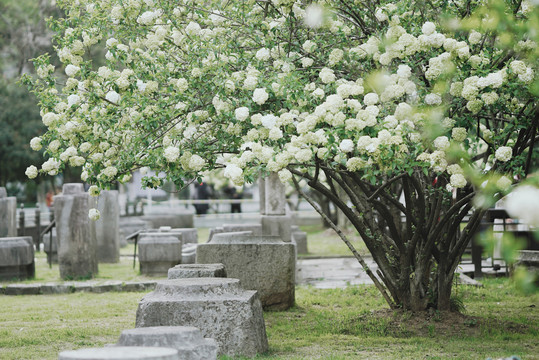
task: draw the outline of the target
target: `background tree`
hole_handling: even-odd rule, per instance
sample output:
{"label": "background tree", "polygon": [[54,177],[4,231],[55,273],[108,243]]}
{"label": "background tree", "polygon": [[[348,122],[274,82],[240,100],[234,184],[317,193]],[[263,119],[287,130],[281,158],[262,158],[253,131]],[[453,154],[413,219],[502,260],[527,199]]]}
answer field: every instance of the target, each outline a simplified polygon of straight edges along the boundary
{"label": "background tree", "polygon": [[[487,3],[500,9],[498,14],[475,2],[413,1],[386,2],[326,1],[311,3],[293,0],[208,2],[187,1],[60,1],[68,16],[52,24],[57,32],[57,52],[68,78],[64,85],[53,76],[48,55],[35,61],[38,78],[25,78],[39,97],[47,132],[40,139],[50,157],[39,170],[32,166],[26,170],[31,179],[40,173],[57,174],[66,164],[85,167],[81,178],[103,189],[115,180],[126,181],[134,169],[144,166],[167,175],[144,178],[145,186],[158,187],[167,179],[179,185],[212,169],[224,168],[224,175],[238,185],[254,180],[262,172],[278,172],[282,182],[306,180],[311,188],[332,201],[342,211],[361,236],[380,269],[374,274],[330,218],[325,218],[343,238],[391,307],[422,311],[431,306],[445,311],[451,308],[450,298],[454,271],[465,248],[484,214],[484,209],[509,191],[515,178],[530,175],[537,130],[536,62],[530,61],[537,52],[538,9],[526,2]],[[107,43],[106,66],[96,66],[87,53],[101,42]],[[508,16],[527,30],[507,36],[501,15]],[[466,216],[470,219],[462,232],[459,227]]]}

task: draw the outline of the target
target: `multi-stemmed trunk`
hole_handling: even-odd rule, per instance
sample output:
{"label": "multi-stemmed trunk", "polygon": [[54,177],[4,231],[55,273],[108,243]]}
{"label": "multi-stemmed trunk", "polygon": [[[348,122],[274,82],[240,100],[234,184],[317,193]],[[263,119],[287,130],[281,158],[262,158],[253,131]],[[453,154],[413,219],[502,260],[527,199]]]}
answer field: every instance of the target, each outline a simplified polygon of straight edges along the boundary
{"label": "multi-stemmed trunk", "polygon": [[[391,307],[417,311],[432,307],[442,310],[450,310],[451,304],[450,299],[454,273],[461,257],[468,243],[478,226],[485,211],[472,208],[473,189],[469,188],[458,191],[455,195],[446,190],[447,179],[443,177],[436,178],[425,174],[418,169],[410,173],[400,174],[386,179],[382,185],[374,185],[360,177],[357,173],[333,170],[318,163],[314,172],[303,172],[290,168],[293,173],[308,180],[309,186],[334,203],[344,214],[359,233],[379,269],[376,273],[367,268],[367,272]],[[341,236],[365,268],[366,264],[343,233],[338,231]],[[464,229],[460,231],[460,225],[467,218],[468,222]],[[340,190],[345,192],[347,200],[338,195]],[[319,176],[322,171],[325,176],[325,182],[321,182]],[[333,222],[332,227],[339,230]]]}

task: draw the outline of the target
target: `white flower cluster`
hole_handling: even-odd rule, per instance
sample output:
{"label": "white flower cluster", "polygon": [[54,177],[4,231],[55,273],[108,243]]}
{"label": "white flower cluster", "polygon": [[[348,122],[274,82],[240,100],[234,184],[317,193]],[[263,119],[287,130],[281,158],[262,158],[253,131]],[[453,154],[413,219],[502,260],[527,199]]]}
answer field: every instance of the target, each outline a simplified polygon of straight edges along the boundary
{"label": "white flower cluster", "polygon": [[498,161],[505,162],[509,161],[512,157],[512,148],[507,146],[502,146],[498,148],[495,153],[495,157]]}
{"label": "white flower cluster", "polygon": [[100,211],[95,208],[91,208],[89,211],[88,216],[90,220],[95,221],[99,220],[100,218]]}

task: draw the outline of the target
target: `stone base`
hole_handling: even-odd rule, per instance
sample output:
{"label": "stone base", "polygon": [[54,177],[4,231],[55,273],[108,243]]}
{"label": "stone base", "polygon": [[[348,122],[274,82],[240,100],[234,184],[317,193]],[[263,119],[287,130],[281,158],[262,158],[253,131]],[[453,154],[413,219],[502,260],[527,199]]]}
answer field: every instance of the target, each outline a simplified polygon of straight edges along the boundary
{"label": "stone base", "polygon": [[225,269],[223,264],[181,264],[174,267],[168,270],[168,279],[194,278],[211,277],[220,277],[225,278],[227,277]]}
{"label": "stone base", "polygon": [[0,279],[5,280],[14,280],[12,279],[22,280],[35,277],[34,249],[32,237],[8,237],[6,238],[0,238]]}
{"label": "stone base", "polygon": [[272,236],[279,236],[283,242],[292,242],[292,232],[291,228],[292,220],[290,216],[266,215],[261,216],[262,229],[263,235]]}
{"label": "stone base", "polygon": [[154,292],[147,295],[139,302],[136,318],[136,327],[165,326],[192,326],[199,329],[204,337],[215,339],[219,346],[219,355],[252,357],[268,350],[268,345],[261,304],[255,291],[247,291],[240,288],[239,279],[221,278],[191,278],[159,281]]}
{"label": "stone base", "polygon": [[180,360],[177,350],[171,348],[153,347],[105,347],[103,348],[91,348],[68,351],[64,351],[60,353],[58,359],[61,360]]}
{"label": "stone base", "polygon": [[159,233],[181,234],[182,243],[185,244],[190,244],[192,243],[197,244],[198,242],[198,232],[196,228],[178,228],[163,227],[159,228]]}
{"label": "stone base", "polygon": [[255,236],[242,233],[223,233],[215,235],[210,243],[200,244],[197,249],[197,263],[204,264],[222,263],[225,267],[228,277],[240,279],[242,285],[245,289],[257,290],[264,309],[285,310],[293,306],[295,299],[295,274],[296,252],[295,244],[281,241],[280,237],[274,236]]}
{"label": "stone base", "polygon": [[307,240],[307,233],[302,231],[294,231],[292,234],[293,241],[296,243],[297,249],[297,253],[300,254],[306,254],[308,253]]}
{"label": "stone base", "polygon": [[138,242],[139,244],[139,256],[140,270],[141,274],[155,276],[167,275],[169,268],[173,267],[181,262],[182,254],[182,242],[173,236],[168,234],[143,234]]}
{"label": "stone base", "polygon": [[154,214],[144,215],[141,219],[151,223],[151,228],[157,229],[163,226],[168,226],[172,228],[194,228],[194,213],[185,212],[180,214]]}
{"label": "stone base", "polygon": [[122,331],[118,344],[120,346],[164,347],[177,349],[181,360],[216,360],[218,347],[214,339],[206,339],[202,337],[200,330],[194,327],[172,326],[160,326],[158,327],[145,327],[126,330]]}

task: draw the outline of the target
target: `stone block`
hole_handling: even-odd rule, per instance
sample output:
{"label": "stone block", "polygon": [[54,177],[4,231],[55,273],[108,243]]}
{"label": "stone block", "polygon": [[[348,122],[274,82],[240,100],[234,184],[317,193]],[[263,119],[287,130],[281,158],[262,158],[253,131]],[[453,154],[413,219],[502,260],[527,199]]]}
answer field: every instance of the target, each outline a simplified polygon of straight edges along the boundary
{"label": "stone block", "polygon": [[55,215],[59,265],[60,275],[63,279],[84,278],[91,278],[98,272],[97,251],[97,246],[95,236],[92,236],[90,221],[88,217],[89,205],[89,194],[82,192],[83,188],[82,184],[64,184],[63,195],[58,195],[54,197],[54,211]]}
{"label": "stone block", "polygon": [[227,277],[224,265],[222,264],[181,264],[174,267],[168,270],[168,279],[192,278],[215,277]]}
{"label": "stone block", "polygon": [[32,237],[5,237],[0,239],[0,279],[7,280],[17,279],[22,280],[35,277],[34,249]]}
{"label": "stone block", "polygon": [[64,351],[60,353],[58,359],[61,360],[180,360],[177,349],[158,347],[113,347],[95,348],[89,348],[76,350]]}
{"label": "stone block", "polygon": [[120,338],[117,344],[120,346],[129,346],[162,347],[177,349],[181,360],[216,360],[218,347],[215,339],[205,339],[198,328],[193,327],[175,326],[159,326],[157,327],[145,327],[126,330],[122,331]]}
{"label": "stone block", "polygon": [[41,293],[41,285],[39,284],[10,284],[12,285],[7,285],[5,291],[5,295],[37,295]]}
{"label": "stone block", "polygon": [[249,290],[257,290],[264,309],[284,310],[294,305],[295,296],[295,275],[296,253],[295,244],[283,242],[278,236],[261,236],[247,235],[240,233],[223,233],[215,235],[210,243],[200,244],[197,249],[197,263],[204,264],[223,263],[228,277],[240,279],[242,286]]}
{"label": "stone block", "polygon": [[221,227],[214,227],[216,228],[211,228],[209,234],[208,241],[206,242],[210,242],[215,234],[223,233],[224,231],[225,230]]}
{"label": "stone block", "polygon": [[92,287],[91,292],[98,293],[104,293],[113,291],[118,292],[122,291],[122,282],[120,281],[106,281],[105,283],[96,285]]}
{"label": "stone block", "polygon": [[306,254],[308,253],[307,240],[307,233],[302,231],[294,231],[292,234],[293,241],[296,243],[297,249],[297,253],[300,254]]}
{"label": "stone block", "polygon": [[245,223],[243,224],[225,224],[222,226],[223,230],[223,232],[238,232],[249,231],[254,235],[262,235],[262,225],[258,223]]}
{"label": "stone block", "polygon": [[99,263],[117,263],[119,260],[120,241],[119,236],[119,216],[120,212],[118,199],[119,195],[117,190],[103,190],[97,199],[93,200],[97,202],[96,207],[99,211],[101,215],[99,220],[91,222],[97,243],[97,258]]}
{"label": "stone block", "polygon": [[280,216],[272,215],[274,216],[267,215],[261,216],[262,229],[263,235],[274,236],[278,236],[285,242],[292,242],[292,232],[291,227],[292,221],[291,217],[287,215]]}
{"label": "stone block", "polygon": [[198,242],[198,232],[196,228],[176,228],[164,227],[160,227],[158,232],[176,234],[182,234],[181,239],[183,244],[197,244]]}
{"label": "stone block", "polygon": [[222,278],[190,278],[158,281],[155,291],[145,296],[139,303],[136,318],[136,327],[167,326],[191,326],[199,329],[204,337],[215,339],[218,344],[220,355],[253,357],[258,353],[262,353],[268,351],[268,345],[261,304],[255,291],[243,290],[238,279]]}
{"label": "stone block", "polygon": [[72,293],[73,288],[71,286],[64,284],[47,283],[42,285],[41,286],[41,293],[46,295],[55,294],[65,294]]}
{"label": "stone block", "polygon": [[16,197],[7,197],[7,192],[4,187],[0,187],[0,237],[16,237],[17,233],[16,214],[17,206]]}
{"label": "stone block", "polygon": [[[121,238],[127,242],[125,238],[141,230],[151,229],[152,225],[151,222],[143,220],[139,217],[120,217],[119,224],[119,229]],[[131,242],[135,241],[132,238],[130,241]]]}
{"label": "stone block", "polygon": [[[153,276],[158,276],[167,275],[168,269],[180,263],[182,258],[182,242],[175,236],[165,233],[153,233],[151,234],[145,233],[140,236],[138,243],[139,245],[139,256],[140,270],[141,274]],[[178,234],[181,238],[181,234]]]}
{"label": "stone block", "polygon": [[142,216],[142,219],[151,223],[151,228],[157,229],[163,226],[168,226],[172,228],[194,228],[194,213],[186,211],[185,212],[173,214],[150,214]]}
{"label": "stone block", "polygon": [[281,182],[277,173],[270,173],[270,175],[266,177],[264,182],[265,184],[265,215],[275,215],[280,216],[286,214],[286,198],[285,193],[286,193],[284,184]]}
{"label": "stone block", "polygon": [[124,282],[122,285],[122,291],[131,292],[138,292],[152,290],[155,288],[156,283],[154,282]]}
{"label": "stone block", "polygon": [[182,247],[182,259],[181,263],[184,264],[194,264],[196,261],[196,249],[198,245],[198,244],[189,243],[187,244],[183,244]]}

